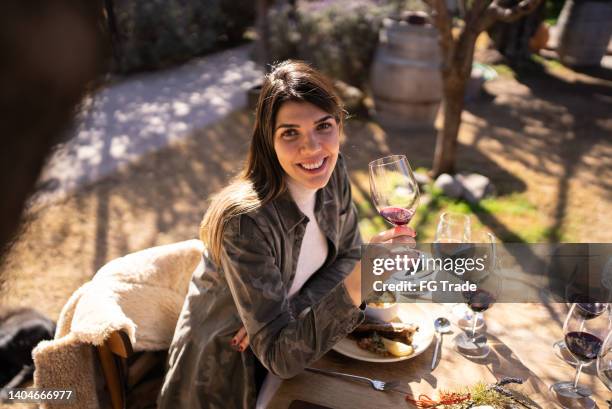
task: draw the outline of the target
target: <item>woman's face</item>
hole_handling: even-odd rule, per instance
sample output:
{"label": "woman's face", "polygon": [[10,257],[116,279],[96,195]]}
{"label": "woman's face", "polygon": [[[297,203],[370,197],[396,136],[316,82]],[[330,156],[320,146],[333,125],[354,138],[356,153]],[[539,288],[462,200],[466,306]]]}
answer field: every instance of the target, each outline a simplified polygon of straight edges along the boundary
{"label": "woman's face", "polygon": [[281,166],[289,178],[306,188],[317,189],[324,187],[328,182],[336,163],[339,150],[339,126],[334,117],[311,103],[303,102],[288,101],[281,106],[277,114],[274,132],[274,148]]}

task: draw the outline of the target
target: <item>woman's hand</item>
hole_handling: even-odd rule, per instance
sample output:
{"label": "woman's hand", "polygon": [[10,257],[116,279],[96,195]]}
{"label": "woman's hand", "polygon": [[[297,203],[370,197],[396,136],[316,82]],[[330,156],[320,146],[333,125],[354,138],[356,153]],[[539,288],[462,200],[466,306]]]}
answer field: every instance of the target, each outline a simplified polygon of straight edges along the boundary
{"label": "woman's hand", "polygon": [[244,326],[239,329],[239,330],[234,336],[230,342],[230,346],[239,352],[243,352],[248,347],[249,343],[249,339],[248,335]]}
{"label": "woman's hand", "polygon": [[[412,245],[416,243],[415,239],[416,233],[413,229],[407,226],[398,226],[398,227],[384,231],[376,235],[371,239],[370,243],[376,244],[395,243],[402,243]],[[361,262],[358,262],[352,272],[345,278],[344,283],[355,307],[361,305]]]}
{"label": "woman's hand", "polygon": [[392,243],[396,243],[415,244],[416,242],[414,238],[416,237],[416,233],[411,227],[407,226],[399,226],[379,233],[370,239],[370,243],[381,244]]}

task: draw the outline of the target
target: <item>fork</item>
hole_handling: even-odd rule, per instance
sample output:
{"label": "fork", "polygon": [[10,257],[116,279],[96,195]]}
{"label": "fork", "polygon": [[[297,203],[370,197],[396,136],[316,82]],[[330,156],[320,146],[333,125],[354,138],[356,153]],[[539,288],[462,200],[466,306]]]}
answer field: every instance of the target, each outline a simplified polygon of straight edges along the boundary
{"label": "fork", "polygon": [[402,393],[407,393],[397,389],[401,382],[395,381],[387,382],[356,375],[349,374],[315,368],[306,367],[305,370],[315,373],[319,373],[332,376],[343,377],[349,379],[365,382],[368,382],[375,390],[382,391],[394,391]]}

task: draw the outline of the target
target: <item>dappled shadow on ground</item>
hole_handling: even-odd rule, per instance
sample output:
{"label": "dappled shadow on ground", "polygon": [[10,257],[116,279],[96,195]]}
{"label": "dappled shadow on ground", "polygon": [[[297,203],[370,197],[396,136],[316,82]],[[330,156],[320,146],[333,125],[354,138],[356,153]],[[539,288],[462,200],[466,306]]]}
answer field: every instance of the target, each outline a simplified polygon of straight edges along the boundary
{"label": "dappled shadow on ground", "polygon": [[[420,167],[431,168],[434,153],[436,134],[434,130],[428,131],[417,130],[401,132],[393,131],[386,132],[375,123],[349,122],[346,127],[347,139],[343,149],[348,159],[350,169],[367,172],[369,162],[379,157],[394,154],[406,154],[414,170]],[[457,171],[469,173],[474,172],[485,174],[494,181],[501,194],[507,194],[515,192],[523,192],[526,188],[526,184],[519,178],[506,170],[481,151],[475,147],[461,142],[458,148]],[[472,210],[479,215],[481,221],[499,237],[506,241],[517,242],[521,241],[520,237],[494,215],[481,206],[474,205]],[[424,208],[420,209],[420,223],[414,227],[418,230],[423,225],[429,222],[430,216],[436,215],[441,208],[439,202],[434,198]],[[359,190],[362,197],[369,198],[368,186],[361,183],[354,183],[354,188]]]}
{"label": "dappled shadow on ground", "polygon": [[245,111],[238,111],[212,126],[193,133],[190,137],[153,154],[146,155],[138,162],[54,205],[41,208],[30,214],[29,219],[19,240],[1,268],[7,274],[9,285],[0,297],[2,303],[10,305],[31,305],[36,303],[39,309],[55,318],[71,293],[109,260],[148,247],[198,237],[198,226],[211,194],[221,189],[240,167],[245,156],[250,136],[251,114]]}
{"label": "dappled shadow on ground", "polygon": [[249,59],[250,46],[246,45],[194,60],[180,66],[149,73],[131,75],[124,80],[111,83],[87,100],[79,116],[76,127],[70,134],[72,138],[59,148],[42,178],[41,185],[50,194],[66,190],[70,191],[115,172],[117,167],[126,165],[145,154],[159,149],[189,134],[191,130],[211,125],[237,108],[245,105],[245,92],[261,78],[262,73],[257,65]]}
{"label": "dappled shadow on ground", "polygon": [[[386,132],[376,124],[358,122],[353,126],[350,122],[347,126],[347,140],[343,150],[346,154],[353,169],[367,170],[369,162],[379,157],[394,154],[405,154],[414,169],[421,167],[431,168],[433,159],[436,137],[436,130],[427,131],[417,130],[400,132],[391,130]],[[471,146],[460,141],[457,157],[457,172],[476,172],[485,173],[503,188],[501,193],[522,192],[526,186],[519,178],[500,167],[486,155]]]}
{"label": "dappled shadow on ground", "polygon": [[[596,201],[601,208],[612,199],[612,139],[609,135],[612,131],[612,83],[577,74],[567,70],[552,74],[535,65],[519,73],[515,87],[509,90],[504,82],[492,83],[489,88],[497,95],[492,103],[479,103],[468,106],[468,127],[472,127],[474,147],[492,156],[511,158],[516,173],[523,173],[527,176],[534,175],[528,182],[536,186],[540,193],[533,200],[552,207],[547,212],[551,218],[549,239],[553,242],[562,240],[563,225],[571,211],[574,225],[580,224],[589,225],[582,220],[578,221],[580,202],[586,200]],[[598,216],[591,214],[591,219]],[[589,241],[586,234],[584,240]]]}

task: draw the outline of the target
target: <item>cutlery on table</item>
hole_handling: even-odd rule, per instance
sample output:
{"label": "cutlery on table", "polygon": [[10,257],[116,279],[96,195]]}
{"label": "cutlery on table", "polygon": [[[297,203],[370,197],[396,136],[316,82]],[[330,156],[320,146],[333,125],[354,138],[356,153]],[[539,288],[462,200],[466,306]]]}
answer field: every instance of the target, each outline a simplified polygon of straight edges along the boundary
{"label": "cutlery on table", "polygon": [[435,368],[438,355],[443,335],[451,331],[451,326],[450,322],[447,318],[443,317],[439,317],[434,321],[434,325],[437,336],[436,344],[433,357],[431,367],[431,371]]}
{"label": "cutlery on table", "polygon": [[372,379],[366,377],[344,373],[336,372],[334,371],[308,367],[304,369],[314,373],[319,373],[331,376],[342,377],[349,379],[365,382],[369,383],[375,390],[382,391],[394,391],[402,393],[407,393],[396,388],[402,384],[398,381],[385,382],[380,380]]}

